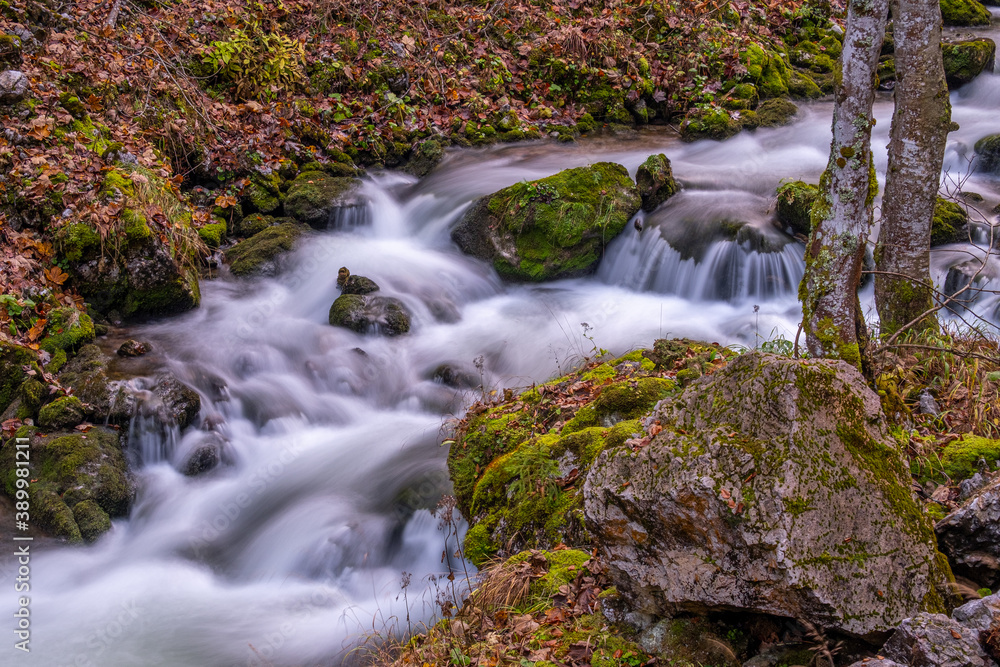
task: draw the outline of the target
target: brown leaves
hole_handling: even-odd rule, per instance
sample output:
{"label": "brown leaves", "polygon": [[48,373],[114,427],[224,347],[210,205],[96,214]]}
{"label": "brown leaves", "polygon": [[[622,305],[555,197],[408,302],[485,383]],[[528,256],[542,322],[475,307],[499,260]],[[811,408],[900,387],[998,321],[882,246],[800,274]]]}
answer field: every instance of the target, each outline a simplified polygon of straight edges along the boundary
{"label": "brown leaves", "polygon": [[69,278],[69,274],[65,272],[58,266],[53,266],[44,272],[46,280],[55,285],[60,286],[64,284]]}

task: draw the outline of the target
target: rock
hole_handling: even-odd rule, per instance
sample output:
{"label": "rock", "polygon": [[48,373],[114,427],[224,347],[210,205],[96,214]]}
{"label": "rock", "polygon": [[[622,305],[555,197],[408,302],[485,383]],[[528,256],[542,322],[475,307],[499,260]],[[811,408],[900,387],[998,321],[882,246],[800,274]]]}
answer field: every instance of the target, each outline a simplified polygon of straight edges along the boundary
{"label": "rock", "polygon": [[298,239],[309,231],[308,226],[295,222],[288,222],[264,229],[250,238],[240,242],[225,253],[226,260],[230,265],[231,272],[237,276],[264,275],[275,275],[280,269],[281,256],[293,249]]}
{"label": "rock", "polygon": [[940,408],[933,396],[925,389],[919,394],[918,401],[918,408],[920,413],[935,416],[940,415]]}
{"label": "rock", "polygon": [[[83,434],[54,434],[44,438],[38,437],[32,428],[22,428],[16,436],[29,438],[31,484],[31,518],[41,526],[70,541],[91,540],[110,526],[110,518],[126,515],[136,492],[116,432],[98,426]],[[0,474],[6,495],[15,498],[15,441],[11,438],[0,450]],[[88,503],[78,510],[78,505]]]}
{"label": "rock", "polygon": [[444,155],[444,148],[439,140],[435,139],[427,139],[417,144],[414,148],[410,159],[405,168],[405,171],[419,177],[425,176],[433,170],[442,159]]}
{"label": "rock", "polygon": [[637,169],[636,178],[639,193],[642,200],[642,209],[648,212],[652,211],[678,191],[679,187],[674,179],[670,161],[663,153],[649,156]]}
{"label": "rock", "polygon": [[708,623],[702,622],[693,622],[689,619],[667,619],[654,624],[639,636],[638,643],[646,652],[656,655],[667,664],[678,665],[726,665],[737,666],[741,664],[735,657],[737,652],[728,644],[725,638],[713,632]]}
{"label": "rock", "polygon": [[85,404],[88,419],[96,423],[128,424],[134,414],[136,401],[134,395],[125,381],[118,380],[114,381],[109,380],[107,370],[108,360],[95,344],[83,346],[77,355],[69,361],[59,374],[59,380],[65,386],[72,389],[74,394]]}
{"label": "rock", "polygon": [[787,125],[791,123],[794,117],[798,112],[798,107],[791,100],[783,99],[770,99],[760,104],[756,111],[759,127],[775,127]]}
{"label": "rock", "polygon": [[17,396],[21,385],[27,377],[23,367],[36,363],[36,354],[29,349],[0,339],[0,413],[4,412]]}
{"label": "rock", "polygon": [[222,459],[222,450],[224,442],[221,436],[215,433],[208,433],[204,439],[196,446],[194,450],[181,467],[181,472],[187,476],[196,476],[210,471],[218,467]]}
{"label": "rock", "polygon": [[994,480],[956,510],[940,521],[935,527],[941,551],[947,555],[955,574],[968,578],[980,586],[994,589],[1000,587],[1000,480]]}
{"label": "rock", "polygon": [[[197,231],[199,236],[209,250],[215,250],[224,242],[227,236],[227,223],[223,222],[216,222],[199,227]],[[220,218],[214,218],[216,221]]]}
{"label": "rock", "polygon": [[349,295],[365,295],[380,290],[379,286],[372,280],[366,277],[358,275],[348,275],[341,290],[342,294]]}
{"label": "rock", "polygon": [[986,631],[995,626],[1000,620],[1000,595],[990,595],[980,599],[973,600],[953,610],[952,618],[965,628],[980,632]]}
{"label": "rock", "polygon": [[249,238],[273,225],[281,224],[285,222],[295,222],[290,218],[276,218],[258,213],[253,213],[243,218],[239,224],[234,225],[233,232],[235,236]]}
{"label": "rock", "polygon": [[361,182],[358,178],[340,177],[332,177],[321,171],[303,171],[293,182],[287,194],[284,206],[286,214],[299,221],[321,230],[336,227],[341,223],[351,209],[364,209],[367,203],[360,193]]}
{"label": "rock", "polygon": [[858,372],[846,362],[804,361],[754,352],[732,360],[727,367],[691,384],[676,400],[661,402],[649,420],[664,428],[649,444],[635,452],[628,448],[607,449],[598,457],[584,485],[586,524],[618,590],[638,612],[662,617],[681,612],[729,611],[771,614],[805,620],[824,628],[870,639],[883,637],[903,619],[923,611],[944,611],[950,575],[943,557],[936,551],[933,533],[910,493],[910,475],[897,444],[887,431],[878,399]]}
{"label": "rock", "polygon": [[52,332],[40,341],[39,347],[51,354],[55,354],[60,350],[71,352],[94,340],[95,332],[93,323],[88,314],[70,307],[52,309],[48,315],[48,325],[47,330]]}
{"label": "rock", "polygon": [[811,208],[819,196],[819,186],[800,181],[794,181],[779,185],[777,192],[777,198],[776,213],[778,222],[784,227],[789,229],[794,233],[808,236],[811,231]]}
{"label": "rock", "polygon": [[978,159],[978,170],[987,172],[1000,173],[1000,134],[993,134],[980,139],[975,143],[974,148],[975,153]]}
{"label": "rock", "polygon": [[752,43],[740,56],[741,62],[745,65],[750,82],[756,84],[762,98],[772,98],[781,97],[788,94],[789,75],[789,69],[781,54],[775,51],[766,51],[758,45]]}
{"label": "rock", "polygon": [[464,252],[491,263],[501,276],[511,280],[536,282],[584,275],[594,270],[606,245],[621,231],[640,206],[640,196],[626,169],[617,164],[603,162],[584,167],[569,169],[539,180],[518,183],[479,200],[465,214],[452,233],[452,238]]}
{"label": "rock", "polygon": [[240,201],[243,212],[248,213],[257,213],[265,215],[275,214],[282,206],[281,179],[277,173],[273,172],[269,174],[254,173],[251,177],[250,182],[244,190]]}
{"label": "rock", "polygon": [[160,374],[156,379],[151,392],[160,400],[156,407],[158,416],[163,423],[175,424],[182,429],[194,423],[201,409],[201,402],[200,395],[195,391],[170,374]]}
{"label": "rock", "polygon": [[879,657],[875,658],[867,658],[853,663],[848,667],[907,667],[907,663],[899,663],[883,657]]}
{"label": "rock", "polygon": [[789,95],[794,98],[801,99],[814,99],[822,97],[824,93],[812,77],[802,72],[792,69],[788,85]]}
{"label": "rock", "polygon": [[940,5],[944,26],[986,26],[991,24],[991,16],[988,10],[977,0],[940,0]]}
{"label": "rock", "polygon": [[738,134],[742,127],[741,123],[728,111],[722,108],[713,107],[704,109],[695,108],[688,111],[681,123],[680,130],[681,139],[685,141],[692,141],[703,139],[723,140]]}
{"label": "rock", "polygon": [[942,614],[922,613],[904,620],[882,648],[880,653],[887,658],[914,667],[958,667],[985,666],[990,662],[979,643],[978,632],[964,626]]}
{"label": "rock", "polygon": [[[812,41],[804,40],[789,50],[789,60],[792,65],[817,73],[829,73],[834,71],[839,53],[839,49],[827,49],[825,46]],[[839,47],[840,43],[835,40],[830,40]]]}
{"label": "rock", "polygon": [[942,45],[943,59],[947,82],[950,89],[970,82],[984,71],[993,71],[996,52],[996,43],[991,39],[981,38],[954,43],[946,43]]}
{"label": "rock", "polygon": [[329,314],[329,323],[334,326],[347,328],[359,333],[373,333],[394,336],[405,334],[410,330],[411,323],[409,314],[403,303],[397,298],[374,295],[343,294],[334,301]]}
{"label": "rock", "polygon": [[64,396],[41,408],[39,412],[39,426],[48,429],[61,429],[74,426],[84,421],[85,409],[80,399],[74,396]]}
{"label": "rock", "polygon": [[128,357],[135,357],[142,356],[149,352],[151,348],[148,343],[137,341],[133,339],[128,339],[118,348],[117,353],[119,356]]}
{"label": "rock", "polygon": [[977,472],[969,478],[961,482],[959,486],[959,501],[963,501],[967,500],[975,494],[980,489],[986,485],[988,481],[981,473]]}
{"label": "rock", "polygon": [[9,70],[17,67],[22,64],[22,40],[18,35],[12,34],[0,34],[0,70]]}
{"label": "rock", "polygon": [[968,214],[962,206],[954,202],[938,197],[933,216],[931,230],[931,247],[948,244],[968,241]]}
{"label": "rock", "polygon": [[0,71],[0,105],[13,105],[23,100],[27,95],[30,84],[28,78],[22,72],[15,70]]}

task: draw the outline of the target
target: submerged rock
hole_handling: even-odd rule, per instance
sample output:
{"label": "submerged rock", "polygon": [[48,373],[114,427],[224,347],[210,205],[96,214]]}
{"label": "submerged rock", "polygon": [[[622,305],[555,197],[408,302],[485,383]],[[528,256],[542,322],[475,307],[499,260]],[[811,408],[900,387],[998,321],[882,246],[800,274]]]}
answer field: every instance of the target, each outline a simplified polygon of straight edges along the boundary
{"label": "submerged rock", "polygon": [[968,83],[985,71],[993,71],[996,52],[996,44],[992,39],[983,38],[961,42],[942,44],[943,60],[947,82],[950,89]]}
{"label": "submerged rock", "polygon": [[348,275],[341,289],[342,294],[349,295],[365,295],[380,290],[379,286],[373,281],[366,277],[358,275]]}
{"label": "submerged rock", "polygon": [[402,335],[410,331],[411,321],[410,315],[402,301],[393,297],[365,294],[351,294],[345,293],[336,299],[332,305],[329,314],[329,323],[334,326],[350,329],[358,333],[376,333],[392,336]]}
{"label": "submerged rock", "polygon": [[938,197],[931,226],[931,246],[933,247],[946,244],[968,241],[968,224],[969,220],[968,213],[960,204]]}
{"label": "submerged rock", "polygon": [[602,162],[585,167],[570,169],[540,180],[518,183],[479,200],[465,214],[452,233],[452,238],[464,252],[491,263],[501,276],[511,280],[536,282],[583,275],[594,270],[606,245],[623,229],[628,221],[640,208],[640,195],[624,167],[618,164]]}
{"label": "submerged rock", "polygon": [[161,423],[174,424],[183,429],[190,425],[194,422],[201,410],[201,399],[199,394],[171,374],[162,374],[156,377],[152,392],[159,400],[156,406],[157,413]]}
{"label": "submerged rock", "polygon": [[670,161],[665,154],[660,153],[649,157],[639,166],[636,175],[638,190],[642,200],[642,209],[649,212],[678,192],[679,188],[674,178]]}
{"label": "submerged rock", "polygon": [[275,275],[279,270],[281,256],[293,249],[297,240],[310,230],[307,226],[293,221],[266,228],[228,250],[225,255],[231,271],[235,276],[266,275]]}
{"label": "submerged rock", "polygon": [[150,348],[148,343],[137,341],[133,339],[128,339],[118,348],[117,353],[119,356],[128,357],[135,357],[142,356],[149,352]]}
{"label": "submerged rock", "polygon": [[663,430],[641,449],[606,449],[597,459],[584,485],[586,523],[617,587],[637,612],[662,618],[679,612],[732,611],[770,614],[808,620],[817,626],[871,639],[882,637],[908,616],[945,610],[950,573],[942,555],[936,551],[933,532],[910,494],[910,477],[897,443],[887,434],[878,399],[858,372],[845,362],[807,362],[754,352],[737,358],[722,370],[691,385],[675,400],[662,402],[649,420]]}
{"label": "submerged rock", "polygon": [[777,201],[776,212],[778,222],[795,233],[807,236],[811,231],[811,208],[819,196],[819,186],[800,181],[794,181],[781,184],[777,190]]}

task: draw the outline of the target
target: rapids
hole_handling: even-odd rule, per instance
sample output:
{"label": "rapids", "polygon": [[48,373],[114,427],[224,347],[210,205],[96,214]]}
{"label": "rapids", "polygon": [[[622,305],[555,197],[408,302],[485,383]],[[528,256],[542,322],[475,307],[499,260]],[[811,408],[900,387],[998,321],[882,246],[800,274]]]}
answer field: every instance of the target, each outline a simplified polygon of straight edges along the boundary
{"label": "rapids", "polygon": [[[397,173],[372,174],[365,185],[371,206],[356,219],[370,221],[317,235],[293,253],[288,269],[274,278],[205,281],[202,306],[194,312],[134,329],[129,335],[151,341],[171,370],[201,393],[203,422],[211,423],[226,442],[225,465],[203,477],[184,477],[177,467],[206,434],[197,425],[180,434],[136,418],[129,451],[136,462],[140,491],[130,517],[91,547],[39,547],[31,561],[32,652],[15,664],[228,667],[236,665],[320,665],[344,660],[364,636],[432,622],[438,595],[453,596],[470,570],[455,558],[457,521],[443,531],[431,511],[448,488],[444,440],[447,422],[483,392],[529,385],[570,369],[604,349],[615,355],[649,345],[656,337],[681,336],[751,347],[774,337],[794,338],[800,313],[795,294],[803,269],[803,245],[772,225],[774,189],[783,178],[817,180],[828,158],[831,102],[804,104],[794,125],[742,134],[726,142],[679,143],[664,129],[646,129],[636,137],[458,151],[422,181]],[[503,285],[489,267],[461,255],[449,240],[449,229],[473,199],[510,184],[600,160],[621,162],[633,173],[649,154],[663,151],[686,190],[611,243],[596,276],[541,285]],[[955,120],[962,126],[950,139],[943,185],[984,195],[982,220],[1000,199],[996,179],[970,172],[971,147],[977,138],[999,130],[1000,77],[988,73],[952,96]],[[339,266],[373,279],[414,313],[413,333],[395,339],[364,336],[326,324]],[[884,180],[891,100],[883,94],[878,101],[874,143],[880,180]],[[944,285],[949,269],[984,251],[965,244],[933,253],[936,278]],[[718,240],[712,230],[723,220],[739,220],[758,232],[761,242]],[[440,382],[443,366],[470,380],[463,390]],[[1000,280],[995,257],[977,280]],[[972,306],[995,318],[996,300]],[[0,663],[14,661],[9,633]],[[14,577],[9,562],[3,571],[6,588]],[[12,593],[0,605],[10,620]],[[413,577],[403,590],[404,571]]]}

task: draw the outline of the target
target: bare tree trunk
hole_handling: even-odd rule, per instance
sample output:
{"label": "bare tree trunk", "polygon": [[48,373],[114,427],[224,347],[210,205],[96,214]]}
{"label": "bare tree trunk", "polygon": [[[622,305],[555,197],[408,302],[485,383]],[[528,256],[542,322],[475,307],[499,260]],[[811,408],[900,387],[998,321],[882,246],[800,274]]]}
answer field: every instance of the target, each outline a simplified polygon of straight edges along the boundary
{"label": "bare tree trunk", "polygon": [[[931,228],[950,119],[950,106],[941,53],[941,14],[938,0],[892,0],[894,25],[896,71],[895,108],[890,137],[888,172],[883,199],[881,227],[875,252],[877,270],[897,275],[876,274],[875,283],[876,306],[880,317],[882,334],[893,334],[933,307],[930,288],[929,259]],[[913,325],[914,329],[936,329],[936,319],[932,314]]]}
{"label": "bare tree trunk", "polygon": [[821,196],[812,211],[813,230],[806,252],[806,271],[800,287],[800,296],[803,306],[803,324],[809,350],[815,356],[839,358],[860,367],[864,324],[857,297],[866,243],[873,226],[872,203],[877,190],[870,144],[877,61],[884,34],[889,0],[850,0],[841,61],[842,74],[836,90],[830,160],[821,180]]}

